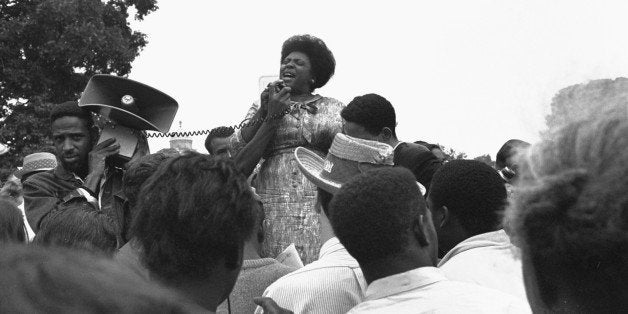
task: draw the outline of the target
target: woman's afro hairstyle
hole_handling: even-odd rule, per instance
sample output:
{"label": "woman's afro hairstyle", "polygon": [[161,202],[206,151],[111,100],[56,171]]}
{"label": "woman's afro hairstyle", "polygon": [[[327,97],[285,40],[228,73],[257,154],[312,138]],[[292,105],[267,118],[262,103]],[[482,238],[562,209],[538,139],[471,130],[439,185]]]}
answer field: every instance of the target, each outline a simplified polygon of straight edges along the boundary
{"label": "woman's afro hairstyle", "polygon": [[297,51],[305,54],[309,57],[312,69],[312,73],[314,78],[314,82],[312,85],[312,90],[322,87],[326,84],[333,75],[335,70],[335,59],[332,53],[320,38],[306,34],[292,36],[283,43],[280,63],[291,53]]}

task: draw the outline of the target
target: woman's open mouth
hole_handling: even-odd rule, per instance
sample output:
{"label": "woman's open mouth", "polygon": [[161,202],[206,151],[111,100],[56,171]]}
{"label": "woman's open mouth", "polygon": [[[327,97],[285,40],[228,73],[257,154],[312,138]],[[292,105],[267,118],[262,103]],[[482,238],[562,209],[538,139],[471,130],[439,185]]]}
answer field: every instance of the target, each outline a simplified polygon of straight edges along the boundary
{"label": "woman's open mouth", "polygon": [[284,72],[283,74],[282,72],[281,79],[285,80],[286,79],[294,79],[296,75],[293,73],[288,72]]}

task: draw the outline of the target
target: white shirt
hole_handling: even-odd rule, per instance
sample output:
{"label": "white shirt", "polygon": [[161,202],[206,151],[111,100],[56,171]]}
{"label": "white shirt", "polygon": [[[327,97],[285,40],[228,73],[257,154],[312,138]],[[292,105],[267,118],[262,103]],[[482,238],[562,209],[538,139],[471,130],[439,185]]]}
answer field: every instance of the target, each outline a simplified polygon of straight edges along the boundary
{"label": "white shirt", "polygon": [[27,234],[27,241],[31,243],[35,235],[35,232],[34,232],[29,224],[25,214],[24,202],[22,200],[22,203],[18,205],[19,210],[20,209],[23,219]]}
{"label": "white shirt", "polygon": [[448,279],[472,283],[485,287],[495,289],[519,298],[527,304],[527,299],[523,279],[521,261],[518,248],[513,245],[504,230],[499,230],[474,236],[458,244],[443,257],[438,266]]}
{"label": "white shirt", "polygon": [[[335,236],[323,244],[320,251],[318,260],[281,278],[267,288],[263,295],[271,298],[280,306],[296,313],[345,313],[362,300],[366,286],[366,282],[356,260],[350,255]],[[263,313],[261,307],[257,307],[256,313]]]}
{"label": "white shirt", "polygon": [[368,286],[364,301],[352,309],[349,313],[353,314],[360,313],[392,313],[396,314],[411,313],[530,313],[529,308],[516,298],[498,291],[466,283],[448,280],[437,267],[422,267],[410,271],[390,276],[374,281]]}

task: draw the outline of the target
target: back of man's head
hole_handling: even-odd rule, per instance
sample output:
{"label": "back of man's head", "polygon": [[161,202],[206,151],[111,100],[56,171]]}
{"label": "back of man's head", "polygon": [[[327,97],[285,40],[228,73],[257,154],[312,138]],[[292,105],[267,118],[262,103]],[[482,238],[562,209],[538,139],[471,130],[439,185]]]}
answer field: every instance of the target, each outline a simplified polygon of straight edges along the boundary
{"label": "back of man's head", "polygon": [[410,242],[409,232],[419,217],[426,214],[426,205],[414,177],[410,171],[404,168],[380,168],[355,177],[350,181],[344,184],[331,201],[331,215],[330,219],[335,233],[347,250],[361,265],[382,260],[393,258],[407,251]]}
{"label": "back of man's head", "polygon": [[130,232],[130,227],[133,219],[137,213],[135,206],[142,184],[157,170],[158,166],[170,158],[177,156],[178,152],[176,150],[170,151],[161,150],[157,153],[146,155],[130,163],[123,176],[123,191],[128,203],[128,212],[125,218],[125,229],[123,233],[128,240]]}
{"label": "back of man's head", "polygon": [[175,157],[160,165],[158,169],[142,186],[136,206],[138,212],[133,224],[132,233],[139,241],[143,247],[143,260],[150,271],[164,281],[175,285],[185,282],[207,280],[215,269],[239,270],[243,244],[252,232],[255,221],[255,200],[245,177],[230,160],[208,156],[194,152]]}
{"label": "back of man's head", "polygon": [[356,97],[342,110],[341,115],[344,120],[357,124],[365,128],[372,135],[378,135],[385,126],[391,130],[393,136],[396,136],[395,128],[396,126],[396,116],[394,108],[390,102],[382,96],[375,94],[368,94]]}
{"label": "back of man's head", "polygon": [[51,211],[51,212],[43,221],[40,228],[33,241],[36,244],[47,246],[58,246],[74,248],[107,255],[112,255],[117,247],[117,240],[115,228],[113,221],[103,213],[95,210],[88,202],[74,202],[67,205],[61,204]]}
{"label": "back of man's head", "polygon": [[516,139],[511,139],[504,143],[497,153],[496,156],[496,163],[495,165],[497,169],[501,169],[505,167],[513,167],[512,163],[511,158],[515,156],[522,150],[530,147],[530,144],[524,141]]}
{"label": "back of man's head", "polygon": [[[450,216],[456,219],[468,236],[472,236],[496,230],[498,229],[504,208],[506,204],[507,193],[503,180],[493,168],[479,161],[471,160],[453,160],[440,167],[433,177],[428,198],[432,211],[446,207]],[[445,244],[440,241],[439,245],[441,250],[448,250],[458,243]],[[439,232],[439,240],[444,237]],[[439,224],[435,215],[435,224]]]}
{"label": "back of man's head", "polygon": [[187,313],[203,311],[200,307],[171,290],[149,281],[143,279],[110,259],[74,250],[59,248],[48,248],[20,245],[8,245],[1,248],[0,260],[0,313]]}
{"label": "back of man's head", "polygon": [[78,106],[78,102],[74,101],[68,101],[63,103],[55,105],[52,109],[50,115],[50,122],[51,124],[56,120],[63,117],[75,117],[79,118],[85,122],[85,126],[90,130],[93,126],[93,119],[91,113],[87,110]]}
{"label": "back of man's head", "polygon": [[123,176],[123,192],[131,207],[132,207],[136,204],[138,195],[142,184],[155,172],[160,164],[169,158],[174,156],[169,156],[162,153],[154,153],[142,157],[130,163]]}

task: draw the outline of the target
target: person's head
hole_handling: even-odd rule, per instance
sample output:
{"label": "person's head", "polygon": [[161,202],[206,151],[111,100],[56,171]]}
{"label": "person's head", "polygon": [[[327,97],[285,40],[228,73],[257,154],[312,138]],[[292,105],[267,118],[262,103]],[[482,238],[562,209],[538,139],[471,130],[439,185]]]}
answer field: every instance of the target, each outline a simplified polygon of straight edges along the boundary
{"label": "person's head", "polygon": [[[241,266],[244,241],[251,235],[256,219],[256,211],[257,201],[254,197],[244,175],[238,170],[233,161],[225,158],[217,158],[193,152],[175,157],[160,165],[156,172],[142,185],[136,206],[137,215],[133,223],[132,234],[143,247],[142,260],[152,274],[167,284],[184,290],[191,286],[199,289],[187,292],[194,297],[201,295],[206,307],[215,307],[226,298],[233,287]],[[200,290],[211,289],[211,293]]]}
{"label": "person's head", "polygon": [[57,159],[55,155],[51,153],[47,152],[38,152],[36,153],[30,154],[24,157],[21,169],[17,170],[14,174],[21,182],[25,182],[29,176],[33,175],[39,172],[54,169],[57,165]]}
{"label": "person's head", "polygon": [[59,248],[47,248],[19,245],[3,246],[0,258],[0,312],[5,313],[185,313],[201,312],[201,308],[175,292],[143,279],[119,265],[115,261],[86,253]]}
{"label": "person's head", "polygon": [[67,170],[78,174],[87,172],[88,162],[88,156],[98,135],[90,112],[78,106],[77,101],[68,101],[53,107],[50,116],[51,129],[53,142],[58,160],[63,166]]}
{"label": "person's head", "polygon": [[365,95],[356,97],[342,110],[341,115],[343,119],[343,133],[353,137],[389,143],[396,138],[396,116],[395,111],[392,105],[388,100],[381,96],[376,94],[367,94]]}
{"label": "person's head", "polygon": [[18,206],[23,203],[23,188],[22,184],[19,179],[15,178],[7,180],[0,190],[0,197],[7,197],[12,199]]}
{"label": "person's head", "polygon": [[530,148],[520,159],[519,178],[515,185],[514,198],[507,210],[507,221],[513,227],[513,239],[522,249],[523,273],[528,298],[534,312],[557,311],[620,313],[628,309],[628,212],[628,120],[620,117],[608,117],[572,123],[553,133],[546,139]]}
{"label": "person's head", "polygon": [[33,243],[44,246],[57,246],[66,247],[88,251],[95,253],[107,255],[112,255],[117,247],[117,241],[114,223],[111,219],[102,212],[95,210],[88,202],[73,202],[69,204],[59,204],[48,216],[42,223],[39,230],[33,239]]}
{"label": "person's head", "polygon": [[158,166],[167,160],[180,154],[175,150],[161,150],[159,152],[140,157],[140,158],[129,163],[127,169],[124,173],[122,181],[123,183],[123,193],[127,200],[127,209],[128,211],[125,218],[125,223],[123,233],[124,237],[128,240],[132,221],[137,212],[136,207],[137,200],[142,184],[157,170]]}
{"label": "person's head", "polygon": [[335,70],[335,60],[332,53],[321,39],[310,35],[295,35],[286,40],[282,45],[279,78],[284,81],[285,85],[291,87],[293,94],[302,94],[309,93],[325,85],[333,75]]}
{"label": "person's head", "polygon": [[397,260],[411,260],[424,266],[434,266],[437,260],[436,253],[437,240],[430,214],[413,175],[407,168],[381,168],[356,176],[342,186],[330,203],[330,219],[336,235],[347,250],[359,263],[366,275],[375,267]]}
{"label": "person's head", "polygon": [[428,206],[431,211],[439,242],[439,256],[441,257],[459,243],[470,237],[499,229],[503,211],[507,201],[506,189],[503,181],[493,168],[479,161],[471,160],[453,160],[440,167],[433,176],[429,193],[427,199]]}
{"label": "person's head", "polygon": [[513,181],[516,176],[517,171],[518,167],[517,160],[517,155],[523,153],[531,145],[524,141],[516,139],[512,139],[504,143],[497,153],[495,165],[496,169],[500,170],[501,175],[505,181],[509,182]]}
{"label": "person's head", "polygon": [[23,218],[20,209],[18,208],[13,200],[7,197],[0,196],[0,243],[5,242],[25,242],[27,239],[27,233]]}
{"label": "person's head", "polygon": [[424,141],[416,141],[413,143],[418,144],[424,146],[430,150],[441,162],[445,160],[446,156],[442,150],[442,149],[439,144],[434,144],[428,143]]}
{"label": "person's head", "polygon": [[223,126],[212,129],[208,135],[205,141],[205,147],[210,155],[230,157],[230,154],[228,149],[229,143],[229,137],[234,133],[234,129],[231,127],[226,127]]}

